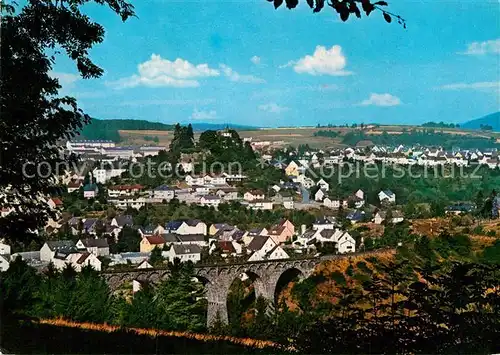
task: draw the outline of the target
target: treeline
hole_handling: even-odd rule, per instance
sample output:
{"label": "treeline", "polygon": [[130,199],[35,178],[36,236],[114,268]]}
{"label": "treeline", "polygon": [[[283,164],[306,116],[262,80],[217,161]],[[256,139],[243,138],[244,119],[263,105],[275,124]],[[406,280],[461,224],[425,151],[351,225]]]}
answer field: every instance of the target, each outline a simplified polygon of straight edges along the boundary
{"label": "treeline", "polygon": [[143,120],[123,119],[124,120],[118,119],[102,120],[93,118],[90,123],[83,128],[80,133],[81,139],[98,140],[111,140],[118,143],[120,140],[119,130],[160,130],[164,131],[173,129],[173,126],[161,123]]}
{"label": "treeline", "polygon": [[379,135],[369,135],[361,131],[355,131],[346,133],[343,137],[342,143],[353,146],[359,142],[365,140],[370,140],[376,145],[384,145],[395,146],[402,145],[411,146],[415,145],[430,146],[440,146],[447,150],[450,150],[458,147],[462,149],[478,149],[499,148],[500,144],[496,143],[494,138],[490,139],[468,135],[459,135],[436,132],[432,130],[425,130],[423,131],[414,131],[404,132],[400,134],[389,134],[385,131]]}
{"label": "treeline", "polygon": [[[0,295],[2,303],[2,315],[10,315],[27,316],[41,319],[54,318],[63,318],[81,322],[107,323],[121,326],[201,332],[206,329],[206,302],[203,298],[203,284],[193,281],[194,271],[192,263],[170,265],[171,277],[154,288],[146,286],[131,299],[121,296],[119,292],[113,294],[102,277],[90,267],[85,267],[78,274],[69,265],[60,272],[51,266],[41,275],[19,258],[12,262],[9,269],[1,274]],[[132,284],[124,284],[121,294],[131,294]]]}
{"label": "treeline", "polygon": [[331,130],[321,130],[317,131],[313,134],[314,136],[325,137],[334,138],[338,137],[341,133],[342,132]]}
{"label": "treeline", "polygon": [[444,121],[439,122],[435,122],[431,121],[421,125],[422,127],[437,128],[459,128],[460,126],[459,124],[449,123],[449,124],[442,122]]}

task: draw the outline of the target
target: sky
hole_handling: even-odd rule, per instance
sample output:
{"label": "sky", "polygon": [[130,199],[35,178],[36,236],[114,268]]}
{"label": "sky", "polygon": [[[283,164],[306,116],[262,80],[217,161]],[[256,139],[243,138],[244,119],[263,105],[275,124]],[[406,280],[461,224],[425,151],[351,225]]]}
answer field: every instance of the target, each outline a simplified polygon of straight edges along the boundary
{"label": "sky", "polygon": [[500,2],[496,0],[475,1],[465,0],[389,0],[388,10],[403,17],[407,23],[407,30],[394,21],[389,25],[377,11],[361,19],[352,17],[344,24],[330,7],[326,6],[320,14],[314,14],[303,0],[295,10],[288,10],[284,5],[275,11],[272,3],[262,0],[132,0],[137,16],[124,23],[108,8],[92,5],[86,6],[86,14],[106,28],[105,41],[91,50],[91,58],[106,71],[101,78],[86,80],[79,77],[74,64],[69,59],[59,58],[53,70],[53,76],[58,77],[65,93],[75,96],[83,110],[93,117],[104,119],[140,119],[165,123],[212,122],[268,127],[364,123],[418,124],[430,121],[463,122],[500,110]]}

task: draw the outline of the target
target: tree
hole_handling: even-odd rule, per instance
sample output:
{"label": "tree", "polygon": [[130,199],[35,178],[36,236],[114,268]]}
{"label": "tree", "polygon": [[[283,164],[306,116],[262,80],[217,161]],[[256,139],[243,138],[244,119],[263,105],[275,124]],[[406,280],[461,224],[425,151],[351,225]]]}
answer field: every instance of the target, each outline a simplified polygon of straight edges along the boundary
{"label": "tree", "polygon": [[150,264],[154,266],[159,266],[164,263],[164,258],[162,255],[162,249],[158,247],[154,247],[152,251],[149,260]]}
{"label": "tree", "polygon": [[[338,13],[342,21],[347,21],[350,15],[354,14],[357,18],[361,18],[361,10],[368,16],[375,10],[381,11],[386,22],[391,23],[393,17],[397,19],[398,23],[403,25],[406,28],[405,20],[398,15],[388,12],[381,7],[389,4],[385,1],[380,1],[372,2],[369,0],[331,0],[327,2],[324,0],[305,0],[311,9],[312,8],[314,13],[320,12],[324,7],[325,3]],[[298,5],[299,0],[285,0],[287,8],[292,9]],[[280,7],[283,3],[283,0],[268,0],[269,2],[273,2],[276,9]],[[362,6],[360,10],[358,4]]]}
{"label": "tree", "polygon": [[[56,143],[63,139],[71,139],[90,119],[78,106],[75,98],[59,96],[60,82],[50,75],[55,61],[55,52],[62,51],[75,62],[78,72],[84,79],[100,77],[104,71],[89,58],[90,48],[104,40],[104,28],[82,12],[84,5],[93,1],[83,0],[49,1],[29,0],[20,10],[11,5],[1,5],[2,76],[0,83],[0,140],[2,147],[0,178],[0,207],[14,208],[15,212],[0,220],[0,238],[27,242],[36,236],[33,232],[53,214],[45,203],[39,199],[40,195],[52,195],[57,191],[54,177],[58,166],[68,161]],[[97,0],[97,4],[110,6],[111,10],[121,16],[123,21],[134,15],[133,6],[123,0]],[[38,174],[36,166],[43,167]]]}

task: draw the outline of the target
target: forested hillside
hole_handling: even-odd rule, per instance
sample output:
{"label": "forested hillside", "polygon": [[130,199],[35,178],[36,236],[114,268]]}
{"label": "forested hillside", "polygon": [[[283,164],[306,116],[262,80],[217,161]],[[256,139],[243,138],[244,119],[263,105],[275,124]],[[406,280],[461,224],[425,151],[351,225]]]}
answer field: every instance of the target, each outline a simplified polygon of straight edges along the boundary
{"label": "forested hillside", "polygon": [[152,122],[144,120],[120,119],[102,120],[93,118],[91,122],[82,129],[80,136],[83,139],[98,140],[96,139],[109,140],[119,142],[120,140],[119,130],[163,130],[161,131],[173,130],[173,125],[170,125],[157,122]]}

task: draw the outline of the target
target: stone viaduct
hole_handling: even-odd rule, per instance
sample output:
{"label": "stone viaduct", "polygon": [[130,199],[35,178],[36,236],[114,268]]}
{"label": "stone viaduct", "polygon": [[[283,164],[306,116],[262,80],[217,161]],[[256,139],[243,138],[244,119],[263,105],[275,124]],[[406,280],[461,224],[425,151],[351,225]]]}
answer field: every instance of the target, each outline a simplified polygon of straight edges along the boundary
{"label": "stone viaduct", "polygon": [[[322,261],[346,258],[365,253],[357,253],[353,254],[332,255],[314,258],[290,259],[250,262],[231,264],[201,265],[195,265],[195,274],[205,286],[205,293],[208,301],[207,322],[209,326],[217,319],[226,324],[228,323],[227,300],[229,289],[234,280],[245,274],[253,280],[256,297],[263,297],[271,303],[275,304],[275,293],[279,282],[282,277],[294,277],[305,278],[310,276],[316,266]],[[135,280],[156,283],[169,277],[169,269],[146,269],[140,270],[136,269],[131,271],[111,271],[101,273],[112,290],[118,289],[123,283]]]}

